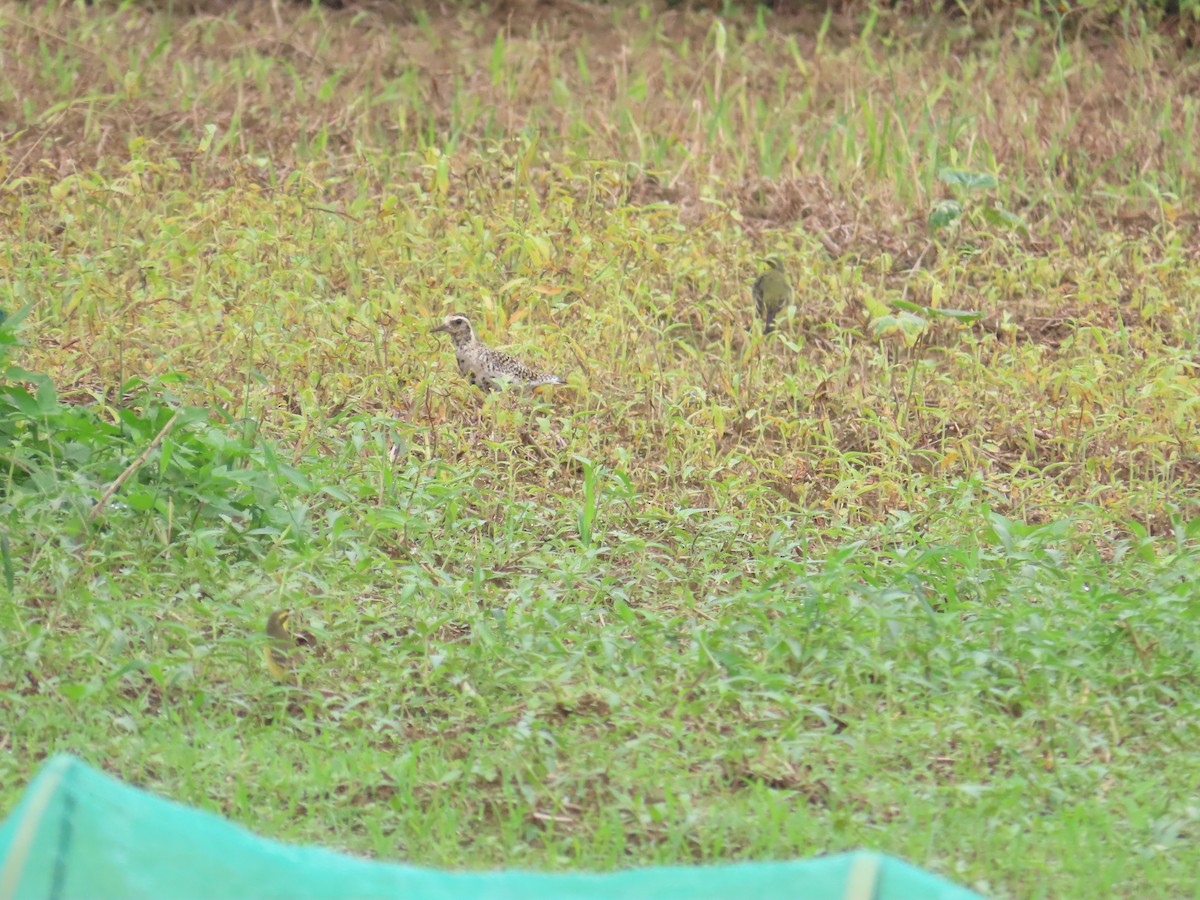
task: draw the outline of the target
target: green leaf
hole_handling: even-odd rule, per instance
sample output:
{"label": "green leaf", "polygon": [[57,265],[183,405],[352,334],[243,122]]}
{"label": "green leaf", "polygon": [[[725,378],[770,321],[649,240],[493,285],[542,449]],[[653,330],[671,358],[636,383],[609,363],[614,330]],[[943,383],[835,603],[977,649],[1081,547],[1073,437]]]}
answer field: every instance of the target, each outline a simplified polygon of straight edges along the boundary
{"label": "green leaf", "polygon": [[342,76],[342,70],[338,70],[328,77],[319,87],[317,96],[320,103],[327,103],[333,96],[337,86]]}
{"label": "green leaf", "polygon": [[15,575],[11,557],[10,545],[7,536],[0,536],[0,563],[2,563],[5,582],[10,594],[13,592],[15,583]]}
{"label": "green leaf", "polygon": [[972,322],[982,318],[983,313],[979,311],[975,311],[933,308],[928,312],[941,317],[954,319],[958,321]]}
{"label": "green leaf", "polygon": [[907,311],[924,316],[947,318],[967,322],[974,321],[982,317],[983,313],[978,311],[957,310],[923,306],[903,299],[892,301],[892,306],[898,309]]}
{"label": "green leaf", "polygon": [[887,315],[875,319],[873,325],[873,333],[878,338],[896,335],[901,336],[907,344],[912,344],[926,328],[928,324],[927,320],[910,312],[903,312],[899,315]]}
{"label": "green leaf", "polygon": [[715,54],[718,59],[723,61],[726,57],[727,41],[727,33],[725,28],[719,19],[714,21],[711,31],[715,36]]}
{"label": "green leaf", "polygon": [[982,217],[988,224],[995,227],[1024,232],[1028,231],[1028,227],[1021,217],[1000,207],[988,206],[981,210]]}
{"label": "green leaf", "polygon": [[995,188],[998,183],[996,178],[991,174],[974,172],[966,170],[944,168],[938,171],[938,179],[944,183],[962,187],[972,190],[989,189]]}
{"label": "green leaf", "polygon": [[20,381],[38,385],[39,386],[50,383],[48,377],[43,374],[29,371],[18,366],[10,366],[3,371],[3,380],[12,381]]}
{"label": "green leaf", "polygon": [[489,72],[493,86],[498,86],[502,83],[505,63],[505,45],[503,29],[498,29],[492,50],[489,66]]}
{"label": "green leaf", "polygon": [[217,126],[211,122],[204,125],[204,136],[200,141],[197,148],[197,153],[203,154],[208,152],[211,146],[212,142],[217,130]]}
{"label": "green leaf", "polygon": [[[887,304],[875,298],[872,295],[868,294],[863,297],[863,303],[868,313],[873,319],[890,314],[890,309]],[[913,309],[921,309],[914,305]]]}
{"label": "green leaf", "polygon": [[615,599],[611,607],[613,614],[627,626],[634,626],[638,625],[638,618],[635,612],[622,600]]}
{"label": "green leaf", "polygon": [[41,418],[41,411],[37,402],[29,392],[22,388],[13,386],[7,389],[5,396],[18,411],[28,418]]}
{"label": "green leaf", "polygon": [[124,498],[129,507],[138,512],[146,512],[151,510],[155,507],[157,500],[157,492],[143,488],[131,490]]}
{"label": "green leaf", "polygon": [[962,206],[957,200],[942,200],[933,205],[929,215],[929,224],[932,229],[937,230],[945,227],[960,218],[962,214]]}

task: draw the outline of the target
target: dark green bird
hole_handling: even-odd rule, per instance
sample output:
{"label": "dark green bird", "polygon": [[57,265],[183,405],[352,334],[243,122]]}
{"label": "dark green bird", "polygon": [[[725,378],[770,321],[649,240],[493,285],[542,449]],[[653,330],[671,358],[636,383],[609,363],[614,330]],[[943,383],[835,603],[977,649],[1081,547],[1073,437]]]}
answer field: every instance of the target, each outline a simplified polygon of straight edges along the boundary
{"label": "dark green bird", "polygon": [[763,334],[769,334],[773,330],[775,316],[793,300],[793,290],[778,258],[773,256],[764,261],[769,268],[754,281],[752,292],[757,312],[764,320]]}

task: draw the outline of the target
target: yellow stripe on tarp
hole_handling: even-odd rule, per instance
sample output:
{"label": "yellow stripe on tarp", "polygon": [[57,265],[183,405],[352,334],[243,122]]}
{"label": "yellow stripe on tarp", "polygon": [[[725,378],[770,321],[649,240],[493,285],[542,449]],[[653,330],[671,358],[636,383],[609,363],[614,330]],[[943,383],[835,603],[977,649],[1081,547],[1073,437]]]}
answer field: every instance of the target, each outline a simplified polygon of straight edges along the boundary
{"label": "yellow stripe on tarp", "polygon": [[15,900],[27,859],[50,801],[67,771],[76,762],[69,756],[58,756],[50,763],[36,780],[34,792],[28,796],[28,803],[19,821],[7,856],[0,871],[0,900]]}
{"label": "yellow stripe on tarp", "polygon": [[860,852],[854,858],[848,875],[844,900],[876,900],[881,868],[881,858],[874,853]]}

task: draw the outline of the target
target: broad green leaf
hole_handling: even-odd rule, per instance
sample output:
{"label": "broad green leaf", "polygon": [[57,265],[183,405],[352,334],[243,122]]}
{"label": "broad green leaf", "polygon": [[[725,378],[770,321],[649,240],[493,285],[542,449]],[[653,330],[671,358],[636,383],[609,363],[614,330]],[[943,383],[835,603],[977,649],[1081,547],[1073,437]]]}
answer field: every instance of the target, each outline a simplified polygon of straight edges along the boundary
{"label": "broad green leaf", "polygon": [[982,217],[990,225],[1023,232],[1029,230],[1022,218],[1000,207],[988,206],[981,210]]}
{"label": "broad green leaf", "polygon": [[156,504],[158,495],[156,491],[151,490],[144,488],[135,488],[127,493],[124,498],[129,507],[138,512],[147,512],[154,508]]}
{"label": "broad green leaf", "polygon": [[898,315],[886,315],[873,320],[873,333],[878,338],[898,335],[902,337],[906,344],[912,344],[926,328],[928,324],[927,320],[910,312],[902,312]]}
{"label": "broad green leaf", "polygon": [[947,318],[967,322],[973,321],[982,317],[983,313],[976,311],[957,310],[923,306],[912,302],[900,299],[892,301],[892,306],[898,309],[907,311],[924,316]]}
{"label": "broad green leaf", "polygon": [[992,174],[974,172],[966,170],[944,168],[938,171],[938,179],[944,183],[962,187],[972,190],[991,189],[997,187],[997,180]]}
{"label": "broad green leaf", "polygon": [[931,314],[945,318],[950,318],[958,321],[971,322],[982,318],[983,313],[979,311],[975,311],[933,308],[929,310]]}
{"label": "broad green leaf", "polygon": [[962,214],[962,206],[957,200],[941,200],[933,205],[929,215],[929,224],[932,229],[937,230],[945,227],[960,218]]}

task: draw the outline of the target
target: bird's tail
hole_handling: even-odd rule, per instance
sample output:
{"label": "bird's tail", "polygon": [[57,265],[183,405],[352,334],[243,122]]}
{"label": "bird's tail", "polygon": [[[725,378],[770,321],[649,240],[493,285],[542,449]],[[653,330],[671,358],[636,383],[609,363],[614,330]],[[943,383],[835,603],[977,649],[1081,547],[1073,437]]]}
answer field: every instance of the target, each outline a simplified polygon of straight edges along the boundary
{"label": "bird's tail", "polygon": [[763,331],[764,335],[770,334],[774,329],[774,325],[775,311],[768,309],[764,317],[764,326]]}
{"label": "bird's tail", "polygon": [[546,375],[528,383],[527,387],[531,392],[539,388],[550,385],[562,385],[566,383],[562,378],[556,375]]}

